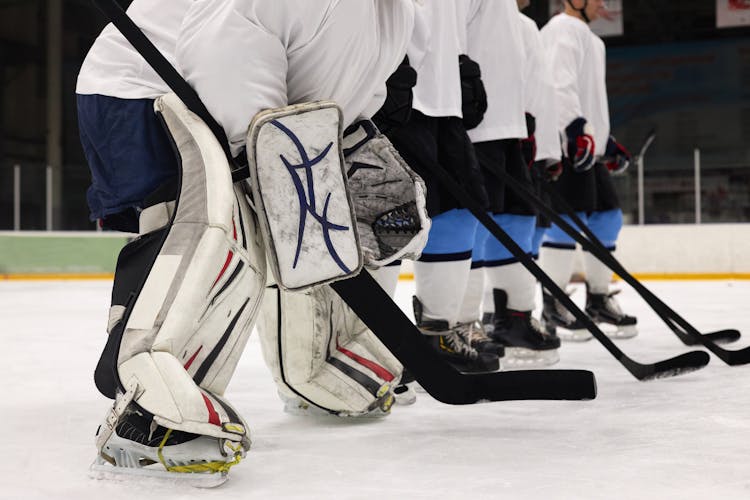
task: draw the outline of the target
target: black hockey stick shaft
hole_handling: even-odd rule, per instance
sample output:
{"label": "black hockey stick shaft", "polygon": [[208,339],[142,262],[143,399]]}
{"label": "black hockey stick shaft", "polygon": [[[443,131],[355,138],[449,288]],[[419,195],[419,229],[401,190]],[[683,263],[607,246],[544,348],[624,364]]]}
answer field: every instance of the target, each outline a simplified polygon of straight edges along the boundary
{"label": "black hockey stick shaft", "polygon": [[443,167],[435,163],[431,163],[424,165],[445,189],[477,218],[499,242],[509,250],[536,279],[580,321],[605,348],[614,357],[635,377],[640,380],[673,376],[702,368],[709,362],[709,356],[704,351],[694,351],[653,364],[641,364],[630,358],[609,339],[587,315],[577,307],[564,291],[560,289],[548,275],[542,271],[529,255],[520,248],[514,241],[449,174]]}
{"label": "black hockey stick shaft", "polygon": [[577,241],[587,251],[591,253],[616,273],[639,293],[660,318],[666,323],[680,340],[687,345],[701,344],[726,363],[733,366],[746,364],[750,363],[750,347],[737,350],[731,350],[725,349],[716,343],[715,339],[738,338],[740,333],[735,330],[725,330],[704,335],[685,319],[666,304],[628,272],[591,231],[551,186],[543,184],[544,188],[555,201],[584,233],[586,237],[582,235],[530,191],[515,180],[504,174],[508,183],[534,203],[562,229]]}
{"label": "black hockey stick shaft", "polygon": [[584,400],[596,398],[596,385],[593,373],[583,370],[533,370],[479,374],[461,374],[454,369],[428,344],[426,339],[367,271],[363,271],[355,277],[333,283],[331,286],[414,376],[423,388],[434,398],[447,404],[469,404],[485,401],[526,400]]}
{"label": "black hockey stick shaft", "polygon": [[[525,400],[532,399],[555,400],[588,400],[596,397],[596,384],[593,372],[582,370],[552,370],[466,375],[458,372],[430,348],[420,332],[368,273],[362,272],[357,276],[334,284],[333,288],[386,346],[403,364],[413,370],[419,383],[438,400],[450,404],[469,404],[484,401]],[[199,97],[114,0],[94,0],[95,4],[111,19],[113,23],[190,110],[206,122],[215,125],[211,129],[230,160],[229,148],[224,131],[206,109]]]}
{"label": "black hockey stick shaft", "polygon": [[[585,249],[594,255],[602,262],[619,275],[638,292],[681,340],[685,337],[703,345],[728,365],[737,365],[750,363],[750,347],[735,351],[726,350],[716,344],[710,336],[704,336],[664,303],[629,273],[623,267],[567,205],[557,193],[547,184],[541,183],[556,203],[562,207],[576,224],[589,238],[585,237],[568,223],[526,186],[521,183],[508,174],[498,170],[492,170],[493,174],[512,187],[517,194],[538,208]],[[690,333],[685,333],[675,328],[675,320]],[[712,335],[723,334],[723,332],[718,332]]]}

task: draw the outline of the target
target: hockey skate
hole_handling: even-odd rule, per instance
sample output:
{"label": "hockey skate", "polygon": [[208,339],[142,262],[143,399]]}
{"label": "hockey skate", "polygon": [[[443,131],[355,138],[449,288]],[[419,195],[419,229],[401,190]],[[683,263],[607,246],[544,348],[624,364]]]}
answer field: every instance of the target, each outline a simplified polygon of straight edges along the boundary
{"label": "hockey skate", "polygon": [[585,311],[597,324],[601,325],[604,333],[610,337],[616,339],[632,338],[638,334],[636,318],[623,313],[615,297],[620,291],[618,290],[604,294],[594,294],[590,293],[587,286],[587,297]]}
{"label": "hockey skate", "polygon": [[547,333],[551,335],[557,335],[561,340],[579,342],[589,341],[593,338],[591,334],[581,322],[573,316],[571,312],[566,309],[564,305],[547,292],[543,292],[543,298],[542,325]]}
{"label": "hockey skate", "polygon": [[[228,471],[244,457],[250,445],[249,437],[245,434],[241,441],[189,433],[166,428],[157,424],[151,416],[129,405],[116,421],[113,430],[110,426],[114,412],[110,411],[105,421],[97,430],[96,438],[100,452],[90,468],[91,478],[122,480],[151,478],[157,480],[203,488],[212,488],[222,484],[228,479]],[[239,424],[224,424],[234,426]]]}
{"label": "hockey skate", "polygon": [[413,301],[415,318],[420,331],[427,336],[431,346],[457,370],[463,373],[479,373],[494,372],[500,369],[499,357],[495,354],[477,351],[472,345],[468,330],[455,327],[450,329],[448,322],[443,320],[424,320],[422,312],[422,303],[414,296]]}
{"label": "hockey skate", "polygon": [[477,322],[459,323],[456,328],[464,338],[470,339],[470,345],[479,352],[494,354],[501,358],[505,355],[504,346],[491,339],[486,332],[483,325]]}
{"label": "hockey skate", "polygon": [[547,366],[557,363],[559,359],[560,340],[554,335],[543,330],[536,319],[532,316],[530,311],[518,311],[507,309],[507,295],[503,290],[495,289],[493,293],[495,305],[495,314],[494,329],[490,335],[491,338],[505,347],[506,357],[505,356],[506,365],[510,367]]}

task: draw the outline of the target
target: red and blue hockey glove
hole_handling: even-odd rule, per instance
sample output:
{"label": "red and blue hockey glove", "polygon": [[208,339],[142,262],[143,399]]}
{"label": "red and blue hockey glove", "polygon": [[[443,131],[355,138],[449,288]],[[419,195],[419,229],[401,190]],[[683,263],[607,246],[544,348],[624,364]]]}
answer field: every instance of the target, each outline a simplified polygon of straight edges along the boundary
{"label": "red and blue hockey glove", "polygon": [[565,130],[567,141],[566,153],[569,160],[574,171],[579,172],[583,172],[588,170],[595,164],[595,142],[593,136],[593,131],[591,127],[584,118],[579,117],[574,120],[567,126]]}
{"label": "red and blue hockey glove", "polygon": [[627,169],[631,162],[631,155],[628,150],[618,143],[614,137],[610,136],[608,140],[604,156],[602,160],[612,175],[618,175],[623,173]]}

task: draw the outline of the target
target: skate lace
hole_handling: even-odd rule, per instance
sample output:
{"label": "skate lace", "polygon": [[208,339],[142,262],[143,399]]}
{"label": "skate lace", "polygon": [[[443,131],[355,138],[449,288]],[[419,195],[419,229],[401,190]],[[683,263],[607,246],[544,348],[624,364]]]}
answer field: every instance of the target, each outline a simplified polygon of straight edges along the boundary
{"label": "skate lace", "polygon": [[465,328],[464,325],[457,325],[453,332],[447,333],[443,335],[444,338],[449,347],[455,352],[473,359],[478,357],[478,352],[470,344],[470,337],[471,333],[470,329],[470,324],[464,324],[469,326],[469,328]]}
{"label": "skate lace", "polygon": [[620,289],[607,294],[604,303],[604,308],[609,312],[617,317],[621,317],[625,315],[620,306],[615,296],[620,293]]}
{"label": "skate lace", "polygon": [[575,322],[576,320],[575,316],[559,301],[555,299],[555,309],[558,315],[562,318],[565,323],[571,324]]}
{"label": "skate lace", "polygon": [[206,462],[184,465],[168,465],[163,455],[163,449],[167,442],[173,430],[168,429],[161,442],[157,451],[158,458],[167,471],[178,473],[227,473],[231,467],[239,463],[242,459],[242,444],[238,443],[234,447],[231,442],[226,442],[225,446],[231,449],[234,453],[234,460],[229,462],[221,461],[216,461]]}
{"label": "skate lace", "polygon": [[543,328],[542,328],[541,324],[536,317],[530,315],[529,320],[529,324],[532,330],[542,338],[546,338],[552,336]]}

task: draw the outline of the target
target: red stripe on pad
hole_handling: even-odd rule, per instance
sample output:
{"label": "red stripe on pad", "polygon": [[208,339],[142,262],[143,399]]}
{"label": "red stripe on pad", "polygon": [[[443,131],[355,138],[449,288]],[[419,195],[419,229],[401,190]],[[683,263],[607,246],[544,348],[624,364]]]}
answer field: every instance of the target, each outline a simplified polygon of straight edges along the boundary
{"label": "red stripe on pad", "polygon": [[219,416],[210,400],[205,394],[201,394],[208,410],[209,416],[208,423],[218,426],[222,426],[220,421]]}
{"label": "red stripe on pad", "polygon": [[202,349],[201,345],[198,349],[185,364],[184,367],[186,371],[188,370],[196,358],[198,354]]}
{"label": "red stripe on pad", "polygon": [[215,280],[212,286],[212,289],[220,279],[226,271],[233,257],[233,252],[230,250],[228,253],[226,260],[219,274]]}
{"label": "red stripe on pad", "polygon": [[351,351],[337,345],[337,350],[373,372],[380,378],[388,382],[393,381],[395,377],[385,368],[372,361],[362,357]]}

